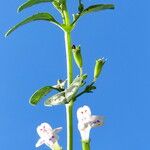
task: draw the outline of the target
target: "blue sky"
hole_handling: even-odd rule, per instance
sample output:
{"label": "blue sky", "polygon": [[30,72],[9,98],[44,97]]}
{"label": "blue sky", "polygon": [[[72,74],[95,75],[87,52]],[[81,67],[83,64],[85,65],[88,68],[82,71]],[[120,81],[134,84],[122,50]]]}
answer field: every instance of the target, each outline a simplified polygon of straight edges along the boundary
{"label": "blue sky", "polygon": [[[75,105],[74,110],[74,150],[81,149],[79,133],[77,129],[76,111],[78,107],[86,104],[91,106],[93,114],[100,114],[105,116],[105,126],[91,130],[91,150],[142,150],[150,150],[149,138],[150,140],[150,122],[149,118],[150,110],[150,98],[149,94],[150,84],[150,71],[149,67],[150,61],[150,31],[149,10],[150,1],[146,0],[145,1],[127,0],[123,1],[113,0],[105,0],[100,1],[96,0],[84,0],[87,6],[96,3],[114,3],[117,8],[113,11],[104,11],[100,13],[95,13],[81,18],[72,34],[73,44],[81,44],[84,61],[84,71],[89,75],[88,82],[92,79],[94,63],[96,58],[103,57],[108,59],[103,71],[101,78],[96,82],[97,90],[92,94],[81,96]],[[16,11],[17,7],[25,1],[10,0],[1,2],[0,11],[0,48],[1,52],[0,59],[0,66],[1,70],[0,79],[0,97],[1,101],[0,110],[0,127],[1,131],[0,138],[0,149],[5,150],[32,150],[36,149],[34,146],[38,138],[36,131],[36,126],[43,122],[48,122],[54,127],[62,126],[64,128],[60,135],[60,142],[65,150],[66,146],[65,107],[61,106],[49,108],[43,107],[43,101],[35,107],[30,106],[28,102],[29,97],[34,91],[43,86],[56,84],[55,83],[58,78],[66,79],[65,58],[63,32],[54,26],[44,22],[35,22],[27,25],[19,29],[8,38],[4,38],[4,34],[10,27],[24,18],[36,12],[50,11],[60,21],[60,17],[50,5],[46,4],[36,6],[19,14]],[[77,9],[76,6],[77,1],[72,0],[69,5],[71,14]],[[78,74],[77,66],[74,66],[74,76]],[[47,150],[47,146],[42,146],[38,150]]]}

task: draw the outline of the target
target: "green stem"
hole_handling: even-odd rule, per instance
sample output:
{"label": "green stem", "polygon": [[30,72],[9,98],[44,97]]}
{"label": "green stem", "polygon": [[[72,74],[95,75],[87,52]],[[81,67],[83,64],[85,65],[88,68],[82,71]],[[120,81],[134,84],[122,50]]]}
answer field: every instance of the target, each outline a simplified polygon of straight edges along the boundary
{"label": "green stem", "polygon": [[90,141],[82,141],[82,150],[90,150]]}
{"label": "green stem", "polygon": [[[67,8],[67,6],[65,6],[66,8],[63,13],[64,15],[65,31],[64,29],[65,38],[66,54],[67,76],[67,78],[68,88],[71,83],[72,83],[73,77],[72,59],[72,49],[71,36],[71,32],[70,27],[71,27],[70,23],[70,19],[69,14]],[[66,113],[67,129],[67,150],[73,150],[73,100],[68,104],[66,104]]]}
{"label": "green stem", "polygon": [[67,124],[67,150],[73,150],[73,121],[72,123],[73,117],[72,119],[73,115],[73,104],[72,106],[73,102],[71,105],[69,104],[66,105],[66,110]]}
{"label": "green stem", "polygon": [[83,73],[83,70],[81,66],[79,69],[80,69],[80,77]]}
{"label": "green stem", "polygon": [[[68,104],[66,104],[66,115],[67,121],[66,119],[67,123],[67,150],[73,150],[73,125],[72,121],[73,123],[72,119],[73,120],[72,116],[73,106],[73,101],[69,101],[71,102]],[[66,49],[66,53],[67,69],[67,75],[68,87],[71,84],[73,75],[72,70],[72,56],[71,41],[71,36],[69,32],[65,32],[65,37]]]}
{"label": "green stem", "polygon": [[67,69],[67,79],[68,87],[72,82],[73,73],[72,64],[72,51],[71,44],[72,46],[71,41],[71,32],[69,31],[70,32],[66,31],[65,32],[65,41],[66,51],[66,55]]}

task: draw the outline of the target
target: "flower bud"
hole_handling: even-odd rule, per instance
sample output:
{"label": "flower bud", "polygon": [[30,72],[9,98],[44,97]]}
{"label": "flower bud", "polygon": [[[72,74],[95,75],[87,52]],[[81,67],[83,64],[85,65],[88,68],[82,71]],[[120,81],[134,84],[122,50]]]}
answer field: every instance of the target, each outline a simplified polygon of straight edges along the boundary
{"label": "flower bud", "polygon": [[94,80],[96,80],[99,76],[101,72],[103,66],[105,62],[105,59],[103,58],[101,59],[96,60],[96,62],[94,70]]}
{"label": "flower bud", "polygon": [[75,47],[75,45],[73,45],[72,48],[74,59],[76,63],[79,68],[82,68],[82,57],[80,47],[81,46]]}

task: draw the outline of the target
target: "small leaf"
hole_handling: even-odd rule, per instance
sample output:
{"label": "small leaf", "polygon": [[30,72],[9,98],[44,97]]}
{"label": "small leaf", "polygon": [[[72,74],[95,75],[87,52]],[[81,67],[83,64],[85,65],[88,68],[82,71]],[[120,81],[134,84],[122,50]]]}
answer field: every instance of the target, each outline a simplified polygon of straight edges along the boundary
{"label": "small leaf", "polygon": [[96,4],[98,5],[94,5],[90,6],[82,11],[81,16],[82,16],[89,13],[100,11],[108,9],[114,9],[115,8],[113,4]]}
{"label": "small leaf", "polygon": [[89,7],[85,9],[80,13],[75,14],[74,16],[74,20],[72,24],[73,25],[77,22],[80,17],[85,15],[91,13],[104,10],[110,9],[114,9],[116,7],[112,4],[97,4],[95,5],[89,6]]}
{"label": "small leaf", "polygon": [[25,9],[29,7],[33,7],[32,6],[37,4],[49,2],[53,2],[55,0],[28,0],[28,1],[24,3],[20,6],[19,7],[17,11],[20,12]]}
{"label": "small leaf", "polygon": [[63,0],[54,0],[52,3],[55,8],[62,14],[63,14],[63,10],[65,9],[65,5]]}
{"label": "small leaf", "polygon": [[59,26],[59,23],[55,20],[53,16],[48,13],[40,13],[36,14],[27,18],[16,25],[14,26],[9,30],[7,32],[5,35],[5,37],[6,37],[14,31],[21,26],[22,26],[28,23],[39,20],[42,20],[51,22]]}
{"label": "small leaf", "polygon": [[29,102],[31,105],[35,105],[45,96],[50,92],[52,92],[50,91],[54,89],[57,90],[51,86],[46,86],[38,90],[34,93],[33,94],[30,98]]}
{"label": "small leaf", "polygon": [[84,10],[84,6],[81,2],[78,7],[79,14],[80,13]]}
{"label": "small leaf", "polygon": [[91,86],[91,90],[95,90],[96,88],[96,86]]}

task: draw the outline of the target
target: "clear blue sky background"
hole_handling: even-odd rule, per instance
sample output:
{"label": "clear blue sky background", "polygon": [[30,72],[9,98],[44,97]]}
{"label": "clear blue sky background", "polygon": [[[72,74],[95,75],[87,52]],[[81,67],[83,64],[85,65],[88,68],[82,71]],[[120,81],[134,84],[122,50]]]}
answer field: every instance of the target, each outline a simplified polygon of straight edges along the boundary
{"label": "clear blue sky background", "polygon": [[[81,18],[76,28],[73,32],[72,36],[74,44],[81,44],[84,61],[84,71],[89,74],[88,82],[92,79],[94,63],[96,59],[103,56],[108,59],[103,71],[101,78],[96,82],[97,89],[93,94],[80,97],[74,108],[74,150],[81,149],[79,133],[77,129],[76,110],[79,106],[86,104],[91,106],[93,114],[100,114],[105,116],[105,126],[98,128],[92,130],[91,136],[92,150],[150,150],[150,121],[149,117],[150,111],[150,79],[150,23],[149,19],[150,9],[149,10],[150,0],[125,0],[121,1],[117,0],[85,0],[86,6],[98,2],[114,3],[116,7],[115,11],[104,11],[100,13],[95,13]],[[16,11],[17,7],[26,0],[6,0],[1,2],[0,9],[0,70],[1,68],[0,78],[0,150],[32,150],[36,149],[34,146],[39,137],[36,132],[36,126],[45,121],[50,123],[54,127],[63,126],[63,130],[60,134],[60,143],[66,150],[65,107],[61,106],[50,108],[45,108],[42,101],[38,106],[34,107],[29,105],[28,100],[31,94],[40,87],[47,85],[53,85],[58,78],[66,79],[65,58],[63,32],[58,29],[53,25],[46,22],[35,22],[27,25],[19,29],[8,38],[4,38],[4,34],[8,28],[28,16],[36,12],[50,11],[60,21],[60,17],[49,4],[39,5],[23,12],[19,14]],[[77,10],[77,0],[70,0],[70,6],[72,13]],[[38,150],[47,150],[47,146],[42,146]],[[79,73],[75,65],[75,72],[74,76]]]}

